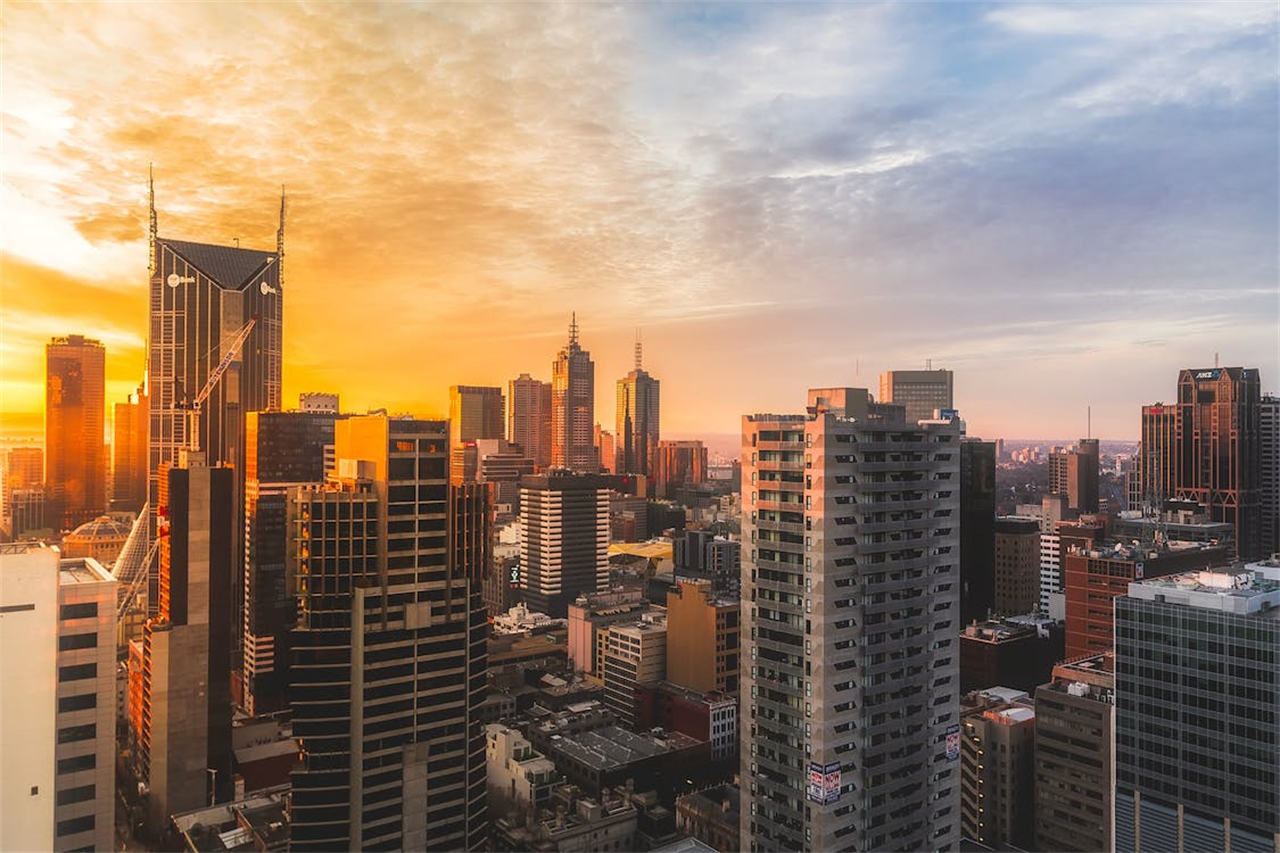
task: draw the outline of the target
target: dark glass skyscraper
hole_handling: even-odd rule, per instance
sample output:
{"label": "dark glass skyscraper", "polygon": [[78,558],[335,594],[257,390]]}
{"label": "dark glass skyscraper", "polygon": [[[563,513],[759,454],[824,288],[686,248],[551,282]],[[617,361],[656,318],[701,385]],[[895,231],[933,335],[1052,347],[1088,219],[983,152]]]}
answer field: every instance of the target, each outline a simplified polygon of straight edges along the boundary
{"label": "dark glass skyscraper", "polygon": [[995,476],[996,464],[995,443],[976,439],[963,439],[959,444],[960,520],[960,623],[966,625],[975,620],[984,621],[995,606]]}
{"label": "dark glass skyscraper", "polygon": [[447,474],[449,423],[363,415],[335,423],[336,480],[321,486],[297,487],[290,492],[288,545],[299,597],[299,624],[294,633],[289,692],[301,759],[293,773],[292,850],[481,850],[488,836],[484,734],[476,712],[485,695],[488,627],[478,584],[465,554],[454,554],[449,531],[472,528],[453,515],[470,502],[453,500]]}
{"label": "dark glass skyscraper", "polygon": [[[149,493],[152,535],[155,530],[159,465],[177,461],[179,450],[191,446],[195,438],[210,464],[227,464],[235,470],[236,516],[241,516],[244,479],[244,417],[247,412],[280,410],[281,403],[284,223],[284,197],[275,250],[242,249],[158,237],[153,194],[151,208],[151,251],[149,347]],[[201,407],[199,417],[191,417],[191,406],[227,353],[227,348],[238,332],[253,319],[254,327]],[[240,634],[243,574],[237,570],[232,578],[237,642]],[[242,542],[237,537],[234,556],[238,566],[242,561]],[[149,612],[155,613],[155,582],[150,585]]]}
{"label": "dark glass skyscraper", "polygon": [[638,475],[650,477],[656,475],[658,449],[660,430],[660,382],[641,367],[641,346],[637,341],[635,368],[617,382],[617,405],[615,443],[616,461],[613,473]]}
{"label": "dark glass skyscraper", "polygon": [[594,442],[594,365],[589,352],[580,347],[576,314],[571,324],[569,344],[560,351],[552,366],[552,429],[551,466],[565,468],[584,473],[597,473],[600,467]]}
{"label": "dark glass skyscraper", "polygon": [[288,706],[285,693],[290,634],[296,623],[297,609],[296,592],[287,568],[287,497],[290,487],[324,483],[326,473],[324,465],[325,447],[333,445],[336,412],[271,412],[246,415],[245,501],[244,620],[243,663],[244,705],[252,714],[273,711]]}

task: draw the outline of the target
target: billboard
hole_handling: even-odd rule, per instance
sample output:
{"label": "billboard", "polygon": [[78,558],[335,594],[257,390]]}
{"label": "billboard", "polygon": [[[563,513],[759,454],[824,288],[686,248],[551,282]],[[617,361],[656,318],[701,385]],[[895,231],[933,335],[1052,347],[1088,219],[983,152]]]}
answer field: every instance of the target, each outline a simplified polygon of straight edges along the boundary
{"label": "billboard", "polygon": [[946,734],[946,755],[948,761],[953,761],[958,759],[960,754],[960,730],[958,724],[953,724],[948,727]]}
{"label": "billboard", "polygon": [[841,762],[835,762],[822,765],[816,762],[811,762],[809,769],[808,799],[816,803],[824,805],[835,803],[840,799],[841,779]]}

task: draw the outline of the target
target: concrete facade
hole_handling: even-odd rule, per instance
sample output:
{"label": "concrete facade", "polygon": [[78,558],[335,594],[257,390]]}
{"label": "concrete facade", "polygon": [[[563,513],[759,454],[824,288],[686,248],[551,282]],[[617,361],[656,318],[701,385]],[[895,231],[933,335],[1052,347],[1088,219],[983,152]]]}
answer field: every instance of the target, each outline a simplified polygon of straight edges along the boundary
{"label": "concrete facade", "polygon": [[744,802],[741,837],[751,850],[919,849],[952,850],[959,844],[959,770],[947,754],[947,734],[958,730],[959,532],[959,424],[954,420],[906,424],[900,407],[874,405],[864,388],[810,389],[808,414],[743,417],[743,544],[743,601],[746,642],[742,691],[744,728],[741,764]]}

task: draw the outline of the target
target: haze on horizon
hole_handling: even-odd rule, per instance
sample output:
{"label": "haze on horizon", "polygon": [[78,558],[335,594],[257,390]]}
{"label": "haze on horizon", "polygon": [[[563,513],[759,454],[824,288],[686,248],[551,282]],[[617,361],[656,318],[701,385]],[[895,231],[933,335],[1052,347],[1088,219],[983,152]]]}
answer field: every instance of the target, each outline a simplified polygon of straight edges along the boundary
{"label": "haze on horizon", "polygon": [[596,364],[597,420],[612,429],[614,381],[631,368],[635,330],[642,329],[646,368],[662,380],[663,435],[735,434],[742,413],[799,411],[808,386],[877,384],[881,370],[945,367],[956,371],[956,402],[973,435],[1033,438],[1083,435],[1090,404],[1094,437],[1136,437],[1139,405],[1173,397],[1178,368],[1225,364],[1260,368],[1265,392],[1280,390],[1280,129],[1275,3],[851,4],[88,4],[4,2],[0,273],[0,428],[38,418],[43,406],[44,345],[52,335],[85,334],[107,344],[108,404],[124,400],[142,378],[147,315],[146,170],[154,162],[161,236],[271,248],[281,184],[289,194],[285,303],[285,401],[305,390],[339,391],[345,408],[443,414],[449,384],[502,385],[523,371],[547,380],[573,310]]}

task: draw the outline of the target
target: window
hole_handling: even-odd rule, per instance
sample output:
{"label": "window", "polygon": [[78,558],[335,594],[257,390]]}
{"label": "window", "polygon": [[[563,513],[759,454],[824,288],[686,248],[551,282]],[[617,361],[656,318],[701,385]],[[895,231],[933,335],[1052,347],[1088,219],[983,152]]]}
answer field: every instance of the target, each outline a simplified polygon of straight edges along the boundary
{"label": "window", "polygon": [[58,703],[58,713],[97,708],[97,696],[93,693],[59,698]]}
{"label": "window", "polygon": [[58,734],[57,742],[61,744],[74,742],[91,739],[96,737],[96,724],[85,725],[68,727],[59,729]]}
{"label": "window", "polygon": [[58,775],[92,769],[96,768],[96,754],[92,753],[86,755],[76,756],[57,761],[57,771]]}
{"label": "window", "polygon": [[59,837],[70,835],[95,829],[95,815],[88,815],[80,817],[58,822],[56,829],[56,835]]}
{"label": "window", "polygon": [[66,620],[84,618],[96,618],[98,614],[98,607],[97,602],[88,602],[90,603],[70,604],[62,605],[60,609],[60,620]]}
{"label": "window", "polygon": [[65,635],[59,636],[59,651],[65,651],[83,649],[96,648],[97,644],[97,635],[95,631],[88,633],[82,633]]}
{"label": "window", "polygon": [[96,793],[95,785],[91,784],[74,788],[58,791],[56,795],[56,806],[62,806],[83,802],[91,800],[95,797]]}
{"label": "window", "polygon": [[90,663],[88,664],[83,664],[60,667],[59,669],[58,682],[64,682],[94,678],[97,676],[97,663]]}

